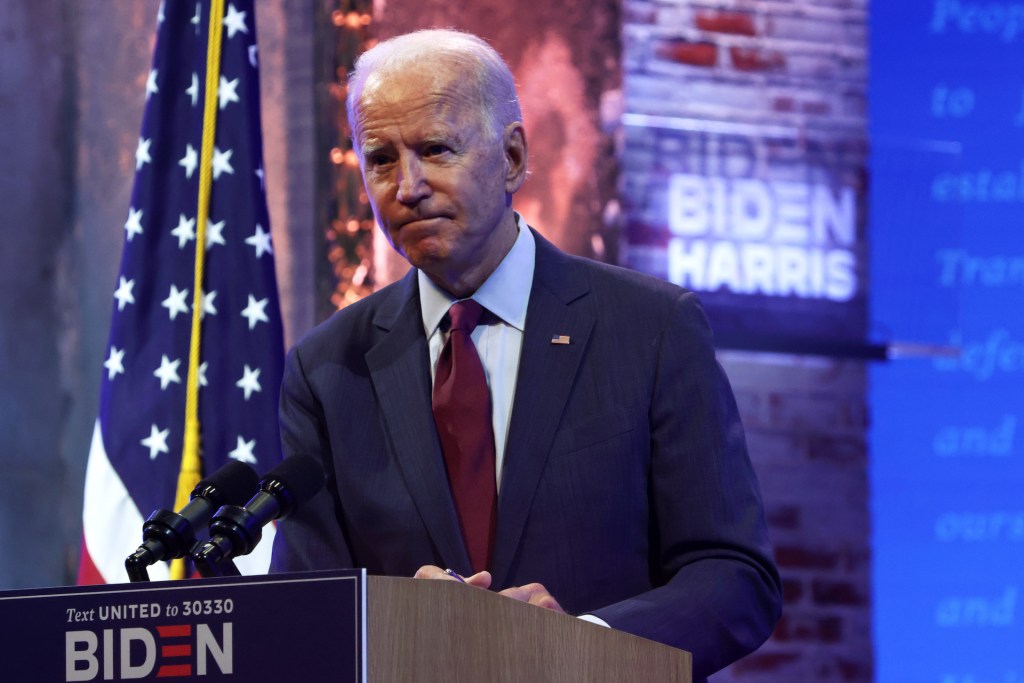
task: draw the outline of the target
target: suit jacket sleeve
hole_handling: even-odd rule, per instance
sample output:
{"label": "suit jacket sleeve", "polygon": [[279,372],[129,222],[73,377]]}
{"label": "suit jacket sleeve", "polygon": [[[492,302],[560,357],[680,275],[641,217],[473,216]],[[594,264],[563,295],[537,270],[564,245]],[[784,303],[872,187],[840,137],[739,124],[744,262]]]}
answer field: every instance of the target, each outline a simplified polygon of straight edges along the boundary
{"label": "suit jacket sleeve", "polygon": [[311,387],[297,346],[288,353],[282,384],[279,415],[283,448],[285,455],[305,454],[315,458],[324,465],[327,485],[309,501],[281,523],[283,532],[276,534],[271,565],[271,572],[301,571],[336,568],[351,568],[353,564],[336,500],[329,492],[334,490],[336,477],[333,461],[330,456],[332,451],[324,428],[325,420],[322,407]]}
{"label": "suit jacket sleeve", "polygon": [[746,450],[745,440],[731,388],[715,358],[709,326],[695,295],[686,291],[677,298],[660,339],[649,414],[651,454],[650,467],[651,560],[652,582],[659,587],[591,612],[615,628],[686,649],[694,655],[694,677],[696,681],[752,651],[768,637],[781,612],[780,579],[772,560],[758,483]]}

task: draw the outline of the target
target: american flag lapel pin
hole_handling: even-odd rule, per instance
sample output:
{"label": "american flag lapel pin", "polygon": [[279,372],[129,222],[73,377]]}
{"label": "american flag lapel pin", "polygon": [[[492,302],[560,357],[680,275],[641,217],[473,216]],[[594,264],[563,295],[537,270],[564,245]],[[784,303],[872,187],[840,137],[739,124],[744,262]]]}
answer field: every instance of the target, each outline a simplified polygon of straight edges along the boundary
{"label": "american flag lapel pin", "polygon": [[571,341],[570,336],[566,335],[554,335],[551,340],[551,344],[556,345],[569,345]]}

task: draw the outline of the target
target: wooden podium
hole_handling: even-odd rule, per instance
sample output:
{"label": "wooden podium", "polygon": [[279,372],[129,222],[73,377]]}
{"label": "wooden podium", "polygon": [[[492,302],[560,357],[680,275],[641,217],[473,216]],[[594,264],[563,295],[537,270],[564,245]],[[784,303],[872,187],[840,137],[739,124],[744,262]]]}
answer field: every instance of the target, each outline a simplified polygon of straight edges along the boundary
{"label": "wooden podium", "polygon": [[378,577],[367,577],[368,680],[372,683],[523,683],[540,683],[649,681],[691,683],[691,657],[688,652],[526,604],[486,591],[447,581]]}

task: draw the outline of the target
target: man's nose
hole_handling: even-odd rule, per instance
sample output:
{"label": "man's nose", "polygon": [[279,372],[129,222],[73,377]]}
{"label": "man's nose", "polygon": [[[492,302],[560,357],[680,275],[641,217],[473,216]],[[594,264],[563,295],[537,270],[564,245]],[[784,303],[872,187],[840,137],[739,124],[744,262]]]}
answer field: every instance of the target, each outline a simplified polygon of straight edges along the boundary
{"label": "man's nose", "polygon": [[408,154],[399,159],[397,200],[404,204],[415,204],[430,194],[430,188],[425,176],[421,161],[415,154]]}

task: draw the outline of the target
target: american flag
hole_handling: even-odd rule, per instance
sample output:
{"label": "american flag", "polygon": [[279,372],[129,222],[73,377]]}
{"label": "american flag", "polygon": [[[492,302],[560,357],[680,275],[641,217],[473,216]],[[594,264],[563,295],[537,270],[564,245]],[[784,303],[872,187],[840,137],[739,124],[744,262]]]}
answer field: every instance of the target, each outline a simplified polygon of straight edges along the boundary
{"label": "american flag", "polygon": [[[183,449],[194,298],[207,53],[211,7],[223,4],[215,0],[166,0],[160,7],[154,60],[145,85],[145,112],[135,156],[136,175],[124,232],[124,244],[103,373],[99,413],[90,450],[84,495],[83,544],[78,583],[125,582],[124,559],[140,544],[143,519],[156,509],[173,509]],[[248,462],[262,474],[281,460],[276,412],[283,361],[283,338],[264,185],[259,104],[258,61],[253,0],[231,0],[223,11],[210,196],[206,219],[205,264],[201,297],[201,341],[198,371],[198,411],[203,474],[208,474],[232,459]],[[245,574],[266,571],[274,531],[268,529],[257,553],[238,564]],[[168,577],[167,564],[159,563],[149,571],[153,579]]]}

